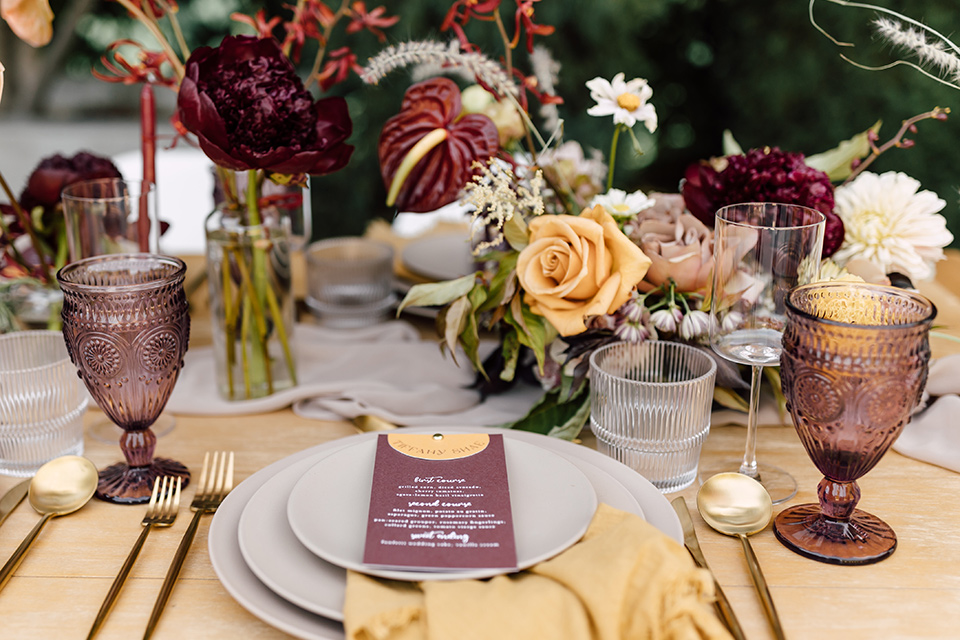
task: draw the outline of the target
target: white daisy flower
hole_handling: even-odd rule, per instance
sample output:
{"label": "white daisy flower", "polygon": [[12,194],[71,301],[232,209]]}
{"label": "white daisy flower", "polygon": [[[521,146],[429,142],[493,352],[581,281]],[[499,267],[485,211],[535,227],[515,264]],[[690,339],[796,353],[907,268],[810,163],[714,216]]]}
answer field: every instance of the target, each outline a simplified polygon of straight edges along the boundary
{"label": "white daisy flower", "polygon": [[643,122],[651,134],[656,130],[658,122],[655,108],[648,102],[654,93],[645,79],[636,78],[628,82],[624,82],[625,74],[620,72],[611,81],[598,77],[585,83],[591,92],[591,97],[598,103],[587,110],[588,115],[599,116],[613,115],[615,124],[623,124],[631,128],[639,121]]}
{"label": "white daisy flower", "polygon": [[841,248],[831,257],[840,267],[857,258],[868,260],[888,273],[897,272],[905,274],[914,282],[930,279],[934,274],[934,263],[944,258],[943,248],[952,242],[954,236],[947,230],[945,218],[938,213],[946,205],[945,201],[929,190],[919,191],[920,182],[904,173],[891,171],[881,174],[864,172],[852,182],[837,189],[835,193],[835,211],[845,223],[845,237]]}
{"label": "white daisy flower", "polygon": [[607,193],[594,196],[590,203],[590,208],[600,204],[611,215],[617,218],[632,216],[655,205],[655,200],[648,198],[643,192],[639,190],[629,194],[619,189],[610,189]]}

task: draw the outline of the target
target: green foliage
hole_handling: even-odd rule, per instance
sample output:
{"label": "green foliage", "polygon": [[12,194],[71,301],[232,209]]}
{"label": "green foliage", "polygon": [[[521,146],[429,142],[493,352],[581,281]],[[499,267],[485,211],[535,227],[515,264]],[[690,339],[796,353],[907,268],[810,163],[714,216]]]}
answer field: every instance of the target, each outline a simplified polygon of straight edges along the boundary
{"label": "green foliage", "polygon": [[589,416],[590,408],[590,394],[585,384],[576,396],[569,400],[563,400],[559,392],[547,393],[534,405],[526,415],[516,422],[502,426],[570,440],[576,437],[581,431]]}
{"label": "green foliage", "polygon": [[[592,103],[584,82],[599,75],[609,79],[618,72],[650,80],[660,121],[659,130],[651,136],[641,127],[635,128],[644,155],[635,155],[629,145],[621,145],[615,181],[619,188],[676,191],[685,168],[694,161],[723,153],[723,131],[729,129],[743,148],[771,146],[812,155],[833,148],[882,119],[881,143],[893,135],[903,120],[938,106],[955,108],[948,122],[921,121],[912,150],[891,150],[870,168],[874,171],[904,170],[948,202],[944,214],[960,246],[960,214],[954,140],[960,94],[904,67],[876,73],[856,68],[838,57],[842,52],[867,65],[891,61],[891,51],[873,41],[869,28],[872,12],[817,2],[816,19],[838,38],[858,43],[856,48],[841,50],[809,25],[806,1],[722,0],[595,0],[588,3],[545,0],[536,5],[537,22],[557,26],[555,35],[537,38],[562,65],[558,92],[566,102],[559,106],[565,137],[607,152],[613,130],[612,119],[586,115]],[[354,154],[346,170],[312,180],[315,234],[320,237],[362,233],[370,219],[391,217],[377,161],[377,141],[382,124],[398,111],[403,93],[411,81],[408,71],[397,71],[378,86],[364,86],[355,76],[332,91],[347,98],[354,123]],[[438,28],[452,0],[382,1],[389,13],[401,15],[401,21],[388,31],[388,43],[427,38],[451,39]],[[233,6],[198,0],[182,0],[180,16],[189,42],[215,43],[223,33],[213,14],[228,18]],[[957,30],[955,3],[950,0],[880,1],[949,34]],[[468,36],[494,58],[503,54],[492,24],[476,21],[468,26]],[[383,46],[370,33],[360,33],[349,40],[361,64]],[[87,18],[89,25],[124,18],[120,6],[107,1]],[[86,60],[70,67],[87,70],[99,54],[88,42],[80,53]],[[268,16],[287,11],[278,0],[265,3]],[[522,45],[513,54],[518,68],[529,69]],[[252,12],[261,2],[230,0],[242,11]],[[346,42],[339,32],[329,46],[332,51]],[[512,28],[512,17],[505,2],[504,17]]]}

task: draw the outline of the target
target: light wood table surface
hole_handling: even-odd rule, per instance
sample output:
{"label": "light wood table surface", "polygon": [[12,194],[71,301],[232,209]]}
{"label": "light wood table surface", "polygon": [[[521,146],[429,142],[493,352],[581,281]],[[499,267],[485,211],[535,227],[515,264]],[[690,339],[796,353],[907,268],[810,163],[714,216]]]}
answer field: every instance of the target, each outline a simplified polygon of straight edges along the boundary
{"label": "light wood table surface", "polygon": [[[782,547],[769,528],[751,538],[789,638],[959,638],[960,630],[960,474],[913,460],[891,451],[860,482],[863,497],[859,506],[889,522],[899,536],[898,550],[886,561],[865,567],[839,567],[808,560]],[[0,639],[60,639],[84,638],[106,592],[139,532],[144,506],[119,506],[94,500],[77,513],[50,521],[9,583],[0,594]],[[198,474],[206,450],[236,450],[236,478],[238,483],[269,464],[308,447],[355,433],[348,423],[307,420],[285,410],[268,414],[233,417],[178,417],[174,431],[158,440],[157,454],[182,461]],[[288,638],[236,604],[219,582],[208,558],[206,537],[211,517],[205,516],[180,578],[154,637],[159,639],[228,638]],[[161,582],[191,515],[186,509],[194,490],[185,490],[183,510],[172,529],[154,529],[100,637],[122,639],[141,637]],[[709,530],[695,510],[695,485],[680,493],[690,506],[704,553],[751,640],[771,638],[738,541]],[[770,426],[759,431],[759,458],[788,470],[799,480],[799,494],[786,505],[816,501],[816,487],[821,477],[805,453],[792,427]],[[960,252],[954,251],[938,270],[938,280],[920,288],[939,306],[938,330],[960,337]],[[40,517],[24,502],[0,528],[0,559],[5,561]],[[743,453],[744,429],[735,427],[714,427],[706,443],[703,458],[735,459]],[[85,453],[99,468],[120,460],[119,447],[87,437]],[[931,339],[935,357],[960,352],[960,344],[940,338]],[[0,493],[15,484],[16,479],[0,476]],[[93,410],[85,418],[88,425],[103,415]],[[198,325],[194,338],[200,340],[204,330]]]}

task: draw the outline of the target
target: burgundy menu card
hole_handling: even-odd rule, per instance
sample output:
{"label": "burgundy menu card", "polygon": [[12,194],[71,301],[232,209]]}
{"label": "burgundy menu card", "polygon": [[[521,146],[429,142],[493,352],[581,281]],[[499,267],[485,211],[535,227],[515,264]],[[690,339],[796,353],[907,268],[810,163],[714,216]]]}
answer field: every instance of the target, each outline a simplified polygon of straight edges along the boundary
{"label": "burgundy menu card", "polygon": [[502,436],[498,434],[390,434],[378,436],[363,562],[372,566],[440,572],[467,569],[516,569],[517,563],[510,496]]}

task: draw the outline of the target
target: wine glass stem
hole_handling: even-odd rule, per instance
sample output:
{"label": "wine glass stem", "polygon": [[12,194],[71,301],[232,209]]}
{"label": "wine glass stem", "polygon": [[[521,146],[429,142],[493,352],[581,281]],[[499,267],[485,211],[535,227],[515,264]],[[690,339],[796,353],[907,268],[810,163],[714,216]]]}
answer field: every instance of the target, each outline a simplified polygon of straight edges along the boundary
{"label": "wine glass stem", "polygon": [[759,403],[761,382],[760,377],[763,367],[759,365],[752,365],[750,397],[748,416],[746,445],[743,460],[740,467],[739,472],[752,478],[758,478],[759,474],[756,459],[757,425],[758,421]]}

